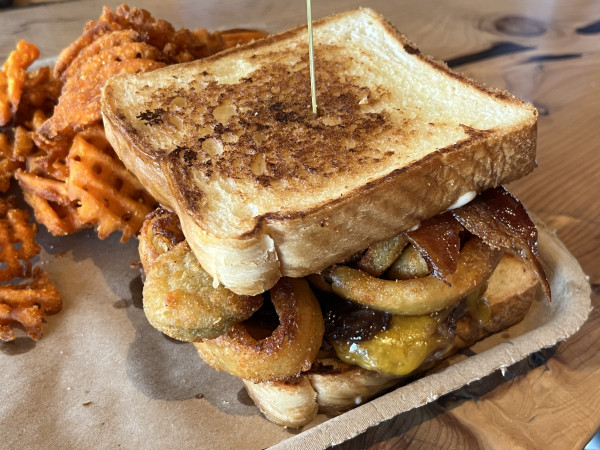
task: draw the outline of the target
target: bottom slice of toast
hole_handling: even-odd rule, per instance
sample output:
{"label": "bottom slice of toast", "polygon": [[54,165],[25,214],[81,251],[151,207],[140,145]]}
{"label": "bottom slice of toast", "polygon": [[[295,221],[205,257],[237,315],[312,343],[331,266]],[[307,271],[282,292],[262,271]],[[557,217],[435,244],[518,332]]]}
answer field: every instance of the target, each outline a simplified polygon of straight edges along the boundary
{"label": "bottom slice of toast", "polygon": [[[365,402],[377,395],[403,382],[407,378],[394,375],[383,374],[347,364],[336,358],[328,357],[316,359],[310,372],[301,375],[292,381],[273,381],[257,383],[243,379],[246,390],[264,415],[270,420],[280,425],[295,428],[305,425],[312,421],[318,413],[329,415],[336,415]],[[520,260],[506,253],[490,278],[484,295],[490,307],[491,317],[484,325],[467,314],[457,322],[456,337],[452,346],[446,353],[447,356],[469,346],[491,334],[501,331],[521,321],[527,313],[538,290],[538,282],[531,270]]]}

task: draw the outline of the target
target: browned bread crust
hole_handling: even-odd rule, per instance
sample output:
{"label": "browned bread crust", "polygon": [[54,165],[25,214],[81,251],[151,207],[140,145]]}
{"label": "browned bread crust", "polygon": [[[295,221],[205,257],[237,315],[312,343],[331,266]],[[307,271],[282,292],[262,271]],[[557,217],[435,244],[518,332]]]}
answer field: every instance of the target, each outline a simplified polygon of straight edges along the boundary
{"label": "browned bread crust", "polygon": [[378,14],[365,8],[326,18],[314,24],[319,115],[311,114],[305,26],[202,60],[158,70],[146,75],[113,77],[103,90],[103,110],[106,133],[122,160],[161,203],[172,208],[179,215],[186,238],[205,270],[235,293],[252,295],[271,288],[281,276],[298,277],[317,272],[382,239],[395,235],[452,206],[460,198],[521,177],[535,168],[537,110],[503,91],[490,90],[450,70],[443,64],[425,56]]}

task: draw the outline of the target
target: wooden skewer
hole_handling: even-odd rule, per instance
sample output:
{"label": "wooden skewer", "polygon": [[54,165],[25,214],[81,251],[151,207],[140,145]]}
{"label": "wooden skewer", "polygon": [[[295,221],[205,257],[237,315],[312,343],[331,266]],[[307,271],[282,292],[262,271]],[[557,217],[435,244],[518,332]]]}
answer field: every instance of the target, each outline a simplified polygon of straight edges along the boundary
{"label": "wooden skewer", "polygon": [[312,113],[316,116],[317,112],[316,91],[315,82],[314,53],[313,48],[312,19],[311,6],[311,0],[307,0],[307,17],[308,29],[309,51],[310,82],[311,90]]}

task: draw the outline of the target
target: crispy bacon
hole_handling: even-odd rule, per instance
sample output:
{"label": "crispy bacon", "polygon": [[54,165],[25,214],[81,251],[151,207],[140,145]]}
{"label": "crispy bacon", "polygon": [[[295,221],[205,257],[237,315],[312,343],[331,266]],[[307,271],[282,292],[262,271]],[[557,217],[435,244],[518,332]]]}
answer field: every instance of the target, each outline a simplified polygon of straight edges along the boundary
{"label": "crispy bacon", "polygon": [[468,231],[477,236],[493,248],[505,248],[523,260],[533,270],[541,285],[549,302],[551,298],[550,288],[537,251],[537,230],[523,205],[503,187],[497,187],[486,191],[480,194],[470,203],[451,212],[454,216]]}
{"label": "crispy bacon", "polygon": [[448,212],[433,217],[422,222],[418,229],[411,231],[406,234],[411,243],[421,254],[427,263],[431,273],[439,279],[448,284],[447,277],[456,271],[458,262],[458,258],[460,251],[460,233],[463,229],[460,223],[456,220],[452,214]]}

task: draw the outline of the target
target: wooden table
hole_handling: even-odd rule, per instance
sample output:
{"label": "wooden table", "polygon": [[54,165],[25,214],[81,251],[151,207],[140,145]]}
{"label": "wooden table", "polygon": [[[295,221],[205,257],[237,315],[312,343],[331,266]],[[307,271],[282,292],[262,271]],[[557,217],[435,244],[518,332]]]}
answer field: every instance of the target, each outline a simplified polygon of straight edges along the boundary
{"label": "wooden table", "polygon": [[[370,6],[384,14],[424,52],[449,62],[454,68],[490,85],[505,88],[536,105],[539,110],[538,170],[510,187],[534,213],[554,229],[588,274],[593,288],[593,310],[588,321],[578,333],[556,347],[536,354],[510,368],[505,374],[498,373],[440,399],[434,403],[386,422],[340,446],[344,448],[450,448],[511,447],[568,449],[584,447],[600,425],[600,47],[600,3],[592,1],[549,2],[540,0],[487,0],[476,2],[464,0],[413,2],[407,0],[387,1],[382,0],[362,1],[339,0],[326,2],[313,1],[313,17],[360,6]],[[24,1],[15,2],[18,7],[0,10],[0,58],[4,59],[20,38],[36,43],[45,57],[52,57],[79,35],[85,21],[99,17],[102,3],[114,7],[119,3],[87,0],[44,3]],[[131,5],[147,8],[156,17],[167,19],[178,27],[218,29],[237,27],[250,27],[276,31],[305,21],[305,2],[223,0],[210,2],[141,0]]]}

